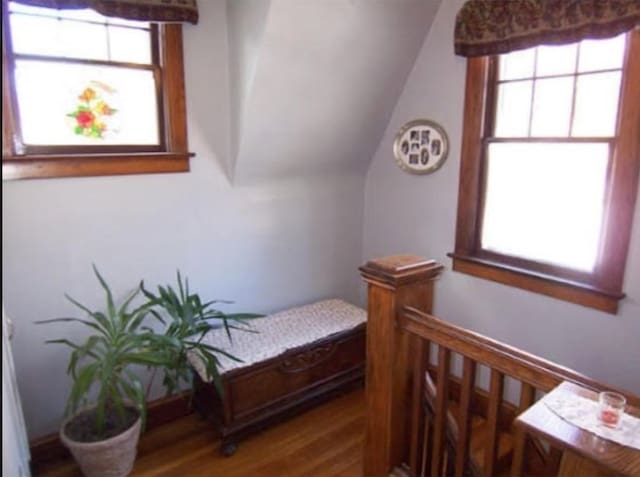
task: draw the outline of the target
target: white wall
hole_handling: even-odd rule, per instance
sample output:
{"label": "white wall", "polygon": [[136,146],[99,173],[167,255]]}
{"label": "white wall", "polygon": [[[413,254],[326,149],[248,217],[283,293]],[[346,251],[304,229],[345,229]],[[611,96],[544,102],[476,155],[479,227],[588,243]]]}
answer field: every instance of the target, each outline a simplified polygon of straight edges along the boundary
{"label": "white wall", "polygon": [[259,54],[271,4],[271,0],[226,0],[227,8],[227,21],[229,56],[230,95],[231,101],[230,115],[231,131],[231,152],[228,166],[228,176],[232,178],[235,165],[235,159],[238,153],[239,144],[247,101],[254,78]]}
{"label": "white wall", "polygon": [[81,336],[77,327],[33,325],[35,320],[67,315],[76,311],[63,297],[64,291],[91,307],[101,307],[104,299],[90,268],[93,261],[120,297],[144,278],[148,284],[173,282],[177,267],[190,277],[192,287],[204,298],[234,299],[237,304],[224,310],[267,312],[331,296],[357,301],[359,281],[357,269],[361,258],[364,177],[339,173],[307,179],[291,178],[244,186],[231,186],[223,169],[230,150],[229,119],[229,90],[225,1],[200,1],[200,25],[184,27],[190,147],[197,155],[191,162],[191,173],[3,182],[3,296],[7,313],[16,325],[14,345],[16,369],[30,438],[56,431],[70,384],[65,374],[68,352],[64,347],[42,344],[48,338]]}
{"label": "white wall", "polygon": [[[414,253],[435,259],[448,267],[436,287],[435,311],[438,316],[578,370],[600,380],[640,393],[640,204],[636,205],[634,231],[626,270],[625,289],[628,297],[622,302],[619,313],[615,316],[532,293],[451,271],[451,262],[445,253],[453,251],[454,243],[464,97],[465,59],[453,55],[453,31],[455,15],[463,0],[449,0],[442,3],[368,172],[365,203],[364,259],[396,253]],[[433,119],[444,126],[451,140],[449,157],[443,168],[430,176],[418,176],[407,174],[397,167],[392,157],[392,141],[397,130],[406,121],[420,117]]]}
{"label": "white wall", "polygon": [[231,9],[231,20],[240,35],[232,35],[231,50],[239,52],[240,68],[232,68],[241,76],[232,83],[240,89],[241,99],[234,101],[243,109],[233,116],[239,117],[238,145],[233,172],[234,184],[294,176],[313,176],[349,172],[364,175],[439,4],[441,0],[271,0],[266,15],[263,10],[264,0],[257,3],[258,13],[254,8],[254,0],[249,4],[242,2]]}

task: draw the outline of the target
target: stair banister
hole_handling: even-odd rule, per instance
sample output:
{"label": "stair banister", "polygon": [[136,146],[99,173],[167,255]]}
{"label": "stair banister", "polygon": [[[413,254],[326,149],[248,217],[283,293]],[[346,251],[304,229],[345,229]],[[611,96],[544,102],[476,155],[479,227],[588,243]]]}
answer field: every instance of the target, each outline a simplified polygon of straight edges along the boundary
{"label": "stair banister", "polygon": [[426,313],[431,313],[433,300],[433,282],[440,274],[443,267],[435,261],[412,255],[395,255],[368,261],[360,270],[364,280],[368,285],[368,304],[366,382],[365,389],[367,416],[364,458],[364,474],[368,477],[387,477],[395,467],[410,461],[408,431],[406,427],[407,417],[410,407],[412,386],[411,381],[415,357],[424,354],[424,343],[420,340],[412,338],[398,326],[398,317],[404,307],[409,306]]}

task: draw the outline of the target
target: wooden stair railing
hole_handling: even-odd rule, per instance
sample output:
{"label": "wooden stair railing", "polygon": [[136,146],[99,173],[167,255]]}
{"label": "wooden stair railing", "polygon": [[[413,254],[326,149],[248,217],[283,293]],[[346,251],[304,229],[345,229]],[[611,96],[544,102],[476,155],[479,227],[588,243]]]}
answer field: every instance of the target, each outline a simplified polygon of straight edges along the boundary
{"label": "wooden stair railing", "polygon": [[[386,477],[395,468],[395,475],[405,474],[413,477],[452,475],[458,477],[507,475],[510,469],[512,477],[530,474],[554,475],[560,460],[559,450],[528,438],[521,432],[511,430],[513,418],[533,404],[539,394],[548,392],[563,381],[569,381],[594,390],[604,389],[602,384],[574,371],[429,315],[433,298],[433,283],[443,268],[434,262],[411,256],[394,256],[368,262],[360,271],[368,284],[369,314],[367,341],[367,369],[366,384],[367,418],[364,463],[364,474],[368,477]],[[519,393],[505,393],[506,379],[519,383]],[[622,392],[633,406],[640,405],[640,397]],[[480,369],[489,371],[486,385],[481,378]]]}
{"label": "wooden stair railing", "polygon": [[[473,436],[480,437],[485,424],[479,416],[475,421],[462,429],[464,434],[460,434],[459,420],[466,420],[471,418],[469,414],[460,415],[460,411],[468,410],[468,407],[460,406],[456,408],[449,408],[446,415],[445,440],[446,456],[443,460],[441,474],[451,475],[456,465],[460,466],[465,469],[465,476],[472,477],[482,476],[478,463],[480,460],[475,452],[455,453],[459,441],[467,450],[477,449],[479,445],[472,445],[471,426],[475,427],[477,431]],[[425,435],[433,435],[433,424],[436,414],[435,407],[437,388],[430,374],[427,371],[424,384],[425,416]],[[426,473],[426,469],[430,468],[431,458],[430,449],[423,449],[422,461],[412,473],[421,475]],[[458,460],[465,461],[457,464]],[[410,463],[409,468],[414,468]]]}

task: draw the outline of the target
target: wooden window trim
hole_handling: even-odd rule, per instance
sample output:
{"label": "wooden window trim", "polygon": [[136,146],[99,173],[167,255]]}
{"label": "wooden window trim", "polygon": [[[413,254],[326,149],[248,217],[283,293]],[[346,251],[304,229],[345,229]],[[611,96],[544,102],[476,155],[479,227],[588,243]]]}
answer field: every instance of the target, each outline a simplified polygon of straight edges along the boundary
{"label": "wooden window trim", "polygon": [[[159,115],[164,124],[160,124],[161,143],[165,145],[159,151],[141,151],[142,147],[113,147],[110,152],[99,153],[87,150],[70,153],[60,153],[56,147],[39,147],[36,154],[19,154],[15,147],[14,135],[18,126],[13,79],[7,55],[7,29],[5,23],[2,34],[3,47],[2,64],[2,170],[3,180],[132,174],[188,172],[190,168],[189,159],[195,154],[188,152],[188,144],[183,57],[182,28],[180,24],[163,24],[158,27],[158,41],[153,43],[161,65],[159,94],[163,95],[159,103]],[[7,2],[3,0],[3,22],[8,22]]]}
{"label": "wooden window trim", "polygon": [[490,57],[468,58],[465,92],[465,101],[455,246],[455,251],[449,255],[453,260],[453,270],[579,304],[613,314],[617,313],[619,301],[625,296],[622,291],[625,267],[631,236],[640,169],[640,103],[637,86],[640,82],[640,28],[629,33],[623,73],[617,129],[618,138],[608,175],[608,195],[606,199],[600,260],[592,274],[573,273],[564,268],[540,264],[536,267],[526,260],[488,253],[480,248],[479,234],[482,209],[484,176],[483,139],[492,122],[494,105],[488,101],[488,89],[493,83]]}

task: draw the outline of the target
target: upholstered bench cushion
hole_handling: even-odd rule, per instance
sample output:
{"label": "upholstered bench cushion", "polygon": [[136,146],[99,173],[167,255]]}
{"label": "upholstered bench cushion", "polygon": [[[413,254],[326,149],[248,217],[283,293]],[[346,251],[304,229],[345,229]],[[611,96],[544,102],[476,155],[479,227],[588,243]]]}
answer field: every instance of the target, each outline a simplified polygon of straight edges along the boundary
{"label": "upholstered bench cushion", "polygon": [[[255,333],[232,330],[232,341],[230,342],[225,330],[221,328],[210,331],[204,338],[204,342],[221,349],[242,360],[242,362],[236,362],[224,356],[220,357],[219,372],[223,374],[235,369],[249,366],[278,356],[291,349],[303,346],[331,335],[352,329],[366,322],[366,311],[340,299],[328,299],[311,304],[290,309],[250,321],[250,327]],[[189,356],[190,362],[204,381],[208,381],[205,369],[201,360],[194,356]]]}

